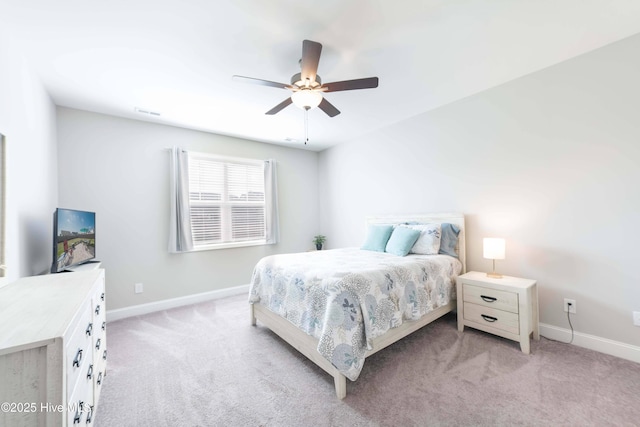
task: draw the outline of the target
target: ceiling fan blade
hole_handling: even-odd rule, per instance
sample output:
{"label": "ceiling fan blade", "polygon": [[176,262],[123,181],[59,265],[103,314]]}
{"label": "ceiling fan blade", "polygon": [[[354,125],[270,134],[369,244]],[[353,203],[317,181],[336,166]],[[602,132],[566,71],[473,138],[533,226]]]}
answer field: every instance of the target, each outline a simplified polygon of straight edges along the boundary
{"label": "ceiling fan blade", "polygon": [[245,83],[256,84],[260,85],[280,88],[287,89],[292,89],[292,86],[287,84],[270,81],[254,78],[236,75],[231,78],[235,81]]}
{"label": "ceiling fan blade", "polygon": [[311,83],[315,82],[319,62],[322,49],[322,44],[308,40],[303,40],[303,46],[301,62],[301,78],[304,83],[307,78]]}
{"label": "ceiling fan blade", "polygon": [[284,109],[286,107],[292,103],[291,97],[288,97],[288,98],[264,114],[269,115],[273,115]]}
{"label": "ceiling fan blade", "polygon": [[340,112],[335,106],[334,106],[324,98],[323,98],[318,107],[319,108],[326,113],[329,117],[333,117],[341,113]]}
{"label": "ceiling fan blade", "polygon": [[332,92],[360,89],[377,88],[379,80],[378,77],[369,77],[371,78],[366,78],[327,83],[322,86],[325,92]]}

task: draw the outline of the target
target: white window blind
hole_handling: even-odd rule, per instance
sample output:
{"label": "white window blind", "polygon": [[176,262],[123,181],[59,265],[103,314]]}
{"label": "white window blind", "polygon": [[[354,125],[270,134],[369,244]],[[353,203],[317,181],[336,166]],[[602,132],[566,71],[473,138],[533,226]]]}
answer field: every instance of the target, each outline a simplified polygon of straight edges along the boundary
{"label": "white window blind", "polygon": [[266,238],[265,201],[264,162],[260,160],[242,159],[230,159],[198,153],[189,153],[189,194],[190,216],[194,248],[234,243],[264,243]]}

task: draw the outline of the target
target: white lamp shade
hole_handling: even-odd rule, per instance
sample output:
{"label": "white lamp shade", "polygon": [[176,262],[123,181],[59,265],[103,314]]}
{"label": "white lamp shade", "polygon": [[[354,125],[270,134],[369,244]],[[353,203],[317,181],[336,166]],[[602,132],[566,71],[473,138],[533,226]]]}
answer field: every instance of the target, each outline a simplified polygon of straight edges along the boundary
{"label": "white lamp shade", "polygon": [[307,89],[303,89],[292,93],[291,98],[292,102],[298,107],[306,110],[314,108],[319,105],[323,98],[322,94],[318,91]]}
{"label": "white lamp shade", "polygon": [[505,239],[499,238],[483,238],[483,257],[486,259],[505,259]]}

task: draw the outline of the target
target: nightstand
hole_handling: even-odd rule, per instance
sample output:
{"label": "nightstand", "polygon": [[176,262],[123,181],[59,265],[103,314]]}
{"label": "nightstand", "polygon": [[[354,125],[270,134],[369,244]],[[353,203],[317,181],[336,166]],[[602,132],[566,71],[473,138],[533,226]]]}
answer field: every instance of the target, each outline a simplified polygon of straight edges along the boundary
{"label": "nightstand", "polygon": [[500,278],[492,278],[481,272],[469,272],[457,277],[457,308],[458,330],[463,331],[466,326],[519,342],[522,352],[530,354],[530,334],[534,339],[539,340],[537,284],[535,280],[504,276]]}

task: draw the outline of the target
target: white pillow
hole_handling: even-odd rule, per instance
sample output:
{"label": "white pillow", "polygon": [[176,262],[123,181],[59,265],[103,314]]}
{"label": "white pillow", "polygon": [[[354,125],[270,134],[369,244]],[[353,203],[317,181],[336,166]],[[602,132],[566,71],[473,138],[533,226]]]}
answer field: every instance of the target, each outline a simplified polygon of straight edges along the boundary
{"label": "white pillow", "polygon": [[429,255],[438,254],[440,248],[441,236],[441,224],[437,224],[425,224],[405,225],[405,227],[411,228],[420,231],[420,235],[410,251],[410,253],[416,254]]}

